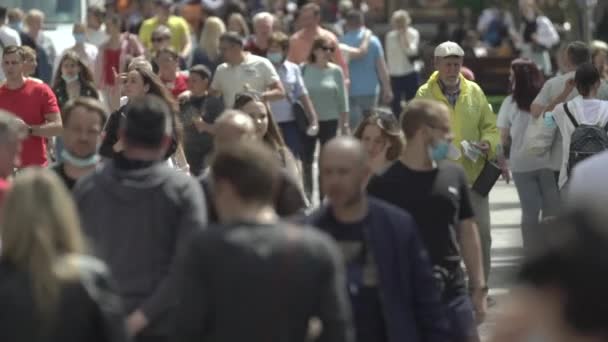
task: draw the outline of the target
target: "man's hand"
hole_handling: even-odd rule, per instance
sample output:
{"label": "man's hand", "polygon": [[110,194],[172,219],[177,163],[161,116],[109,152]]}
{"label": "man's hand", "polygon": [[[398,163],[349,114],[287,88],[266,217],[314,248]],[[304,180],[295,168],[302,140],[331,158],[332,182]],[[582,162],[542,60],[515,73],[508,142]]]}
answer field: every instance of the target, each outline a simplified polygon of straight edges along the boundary
{"label": "man's hand", "polygon": [[382,99],[385,105],[386,104],[390,104],[393,99],[394,96],[392,90],[388,87],[383,90],[383,94]]}
{"label": "man's hand", "polygon": [[130,314],[127,318],[127,331],[130,336],[135,336],[143,329],[148,325],[148,321],[142,311],[138,310]]}
{"label": "man's hand", "polygon": [[487,156],[490,150],[491,146],[489,142],[487,141],[482,141],[475,145],[475,146],[482,152]]}
{"label": "man's hand", "polygon": [[487,293],[486,289],[479,287],[481,288],[474,288],[471,294],[471,297],[473,305],[475,316],[476,321],[478,325],[482,324],[486,318],[487,308]]}

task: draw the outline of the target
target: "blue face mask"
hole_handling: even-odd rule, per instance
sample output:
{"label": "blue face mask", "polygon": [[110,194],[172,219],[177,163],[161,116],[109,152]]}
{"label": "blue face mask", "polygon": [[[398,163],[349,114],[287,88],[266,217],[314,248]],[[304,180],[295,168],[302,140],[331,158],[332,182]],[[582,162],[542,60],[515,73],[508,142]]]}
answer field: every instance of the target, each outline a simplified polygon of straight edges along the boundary
{"label": "blue face mask", "polygon": [[62,73],[61,77],[66,83],[70,83],[75,81],[79,79],[79,75],[77,74],[73,76],[69,77],[71,76],[63,75]]}
{"label": "blue face mask", "polygon": [[73,36],[77,44],[84,43],[86,40],[86,38],[85,34],[81,33],[74,33]]}
{"label": "blue face mask", "polygon": [[11,28],[17,31],[22,31],[23,27],[23,22],[19,21],[20,22],[10,23],[9,25]]}
{"label": "blue face mask", "polygon": [[274,64],[279,64],[283,62],[283,59],[284,57],[282,53],[278,52],[270,53],[270,51],[267,55],[268,60],[269,60]]}
{"label": "blue face mask", "polygon": [[432,159],[433,160],[438,162],[447,159],[450,152],[450,145],[451,144],[446,141],[441,141],[437,143],[436,142],[435,146],[430,146],[429,149],[429,154]]}
{"label": "blue face mask", "polygon": [[97,164],[100,160],[100,156],[96,152],[90,156],[85,158],[77,157],[70,153],[66,148],[61,151],[61,156],[65,162],[77,167],[82,168],[93,166]]}

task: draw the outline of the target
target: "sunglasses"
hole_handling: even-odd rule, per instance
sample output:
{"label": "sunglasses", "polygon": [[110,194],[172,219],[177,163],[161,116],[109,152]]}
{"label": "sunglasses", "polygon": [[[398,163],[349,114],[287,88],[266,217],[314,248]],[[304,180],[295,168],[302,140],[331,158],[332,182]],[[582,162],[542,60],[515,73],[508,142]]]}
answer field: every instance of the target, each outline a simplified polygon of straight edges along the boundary
{"label": "sunglasses", "polygon": [[170,37],[155,37],[150,40],[155,43],[158,42],[162,42],[170,39],[168,38]]}

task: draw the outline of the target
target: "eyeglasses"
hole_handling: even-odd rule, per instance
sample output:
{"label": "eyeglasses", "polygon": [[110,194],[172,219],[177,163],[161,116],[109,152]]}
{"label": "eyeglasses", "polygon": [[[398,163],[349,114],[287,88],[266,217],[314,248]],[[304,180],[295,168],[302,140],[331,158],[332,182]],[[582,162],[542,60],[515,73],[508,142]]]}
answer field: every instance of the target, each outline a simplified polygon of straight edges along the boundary
{"label": "eyeglasses", "polygon": [[335,52],[335,48],[333,47],[324,46],[319,49],[321,49],[326,52],[333,52],[331,53]]}

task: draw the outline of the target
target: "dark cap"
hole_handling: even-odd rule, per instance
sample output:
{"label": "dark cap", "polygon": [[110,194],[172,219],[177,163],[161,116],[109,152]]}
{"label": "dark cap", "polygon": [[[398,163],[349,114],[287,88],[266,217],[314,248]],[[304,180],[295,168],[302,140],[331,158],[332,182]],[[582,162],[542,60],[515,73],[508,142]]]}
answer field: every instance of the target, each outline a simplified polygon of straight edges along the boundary
{"label": "dark cap", "polygon": [[220,36],[220,42],[224,41],[225,42],[237,45],[238,45],[242,47],[244,46],[243,36],[242,38],[238,33],[230,31],[225,33]]}
{"label": "dark cap", "polygon": [[155,4],[159,6],[162,6],[166,8],[169,8],[174,5],[174,1],[172,0],[155,0]]}
{"label": "dark cap", "polygon": [[172,115],[168,104],[162,99],[155,95],[147,95],[143,98],[134,100],[127,105],[121,125],[126,139],[128,143],[139,146],[149,148],[156,148],[160,147],[164,137],[171,136],[172,126]]}

